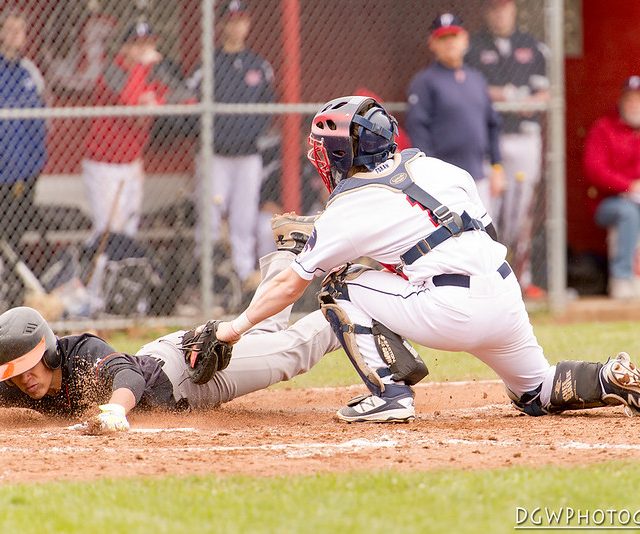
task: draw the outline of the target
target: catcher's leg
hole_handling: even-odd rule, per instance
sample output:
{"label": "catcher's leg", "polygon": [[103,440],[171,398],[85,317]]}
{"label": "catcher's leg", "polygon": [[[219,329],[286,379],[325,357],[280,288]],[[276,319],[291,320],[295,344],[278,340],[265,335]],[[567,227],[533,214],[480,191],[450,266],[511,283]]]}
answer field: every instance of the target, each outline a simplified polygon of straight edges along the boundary
{"label": "catcher's leg", "polygon": [[349,422],[396,422],[409,421],[415,417],[415,410],[413,402],[413,392],[409,385],[416,383],[428,374],[426,367],[412,347],[402,338],[355,307],[349,300],[347,281],[352,281],[369,268],[361,266],[353,266],[340,272],[334,273],[325,279],[319,298],[322,310],[353,365],[372,395],[358,397],[350,401],[347,406],[337,411],[337,418]]}
{"label": "catcher's leg", "polygon": [[640,413],[640,372],[627,353],[622,352],[604,364],[580,361],[562,361],[552,368],[542,384],[538,388],[519,397],[510,392],[510,396],[515,406],[528,415],[537,416],[569,410],[580,410],[607,406],[624,405],[630,415]]}

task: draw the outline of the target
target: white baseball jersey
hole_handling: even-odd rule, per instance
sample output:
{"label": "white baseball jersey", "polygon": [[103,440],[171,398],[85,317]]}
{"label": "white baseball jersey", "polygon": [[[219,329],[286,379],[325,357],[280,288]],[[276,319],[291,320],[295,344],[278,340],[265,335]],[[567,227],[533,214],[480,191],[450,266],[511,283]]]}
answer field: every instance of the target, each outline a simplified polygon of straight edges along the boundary
{"label": "white baseball jersey", "polygon": [[[400,255],[437,229],[435,222],[419,205],[412,202],[404,192],[391,190],[387,187],[370,185],[340,194],[330,202],[315,224],[315,236],[293,264],[294,270],[305,279],[326,275],[332,268],[365,256],[385,264],[397,265],[401,263]],[[493,271],[506,259],[506,248],[490,238],[486,232],[472,231],[446,241],[411,265],[404,266],[404,272],[412,283],[423,282],[435,275],[445,273],[474,274],[486,274]],[[440,160],[422,155],[407,162],[406,168],[414,182],[451,210],[460,214],[464,211],[487,226],[491,220],[478,195],[474,180],[465,170]],[[401,155],[397,155],[380,165],[371,173],[356,174],[353,178],[365,180],[390,175],[400,163]]]}

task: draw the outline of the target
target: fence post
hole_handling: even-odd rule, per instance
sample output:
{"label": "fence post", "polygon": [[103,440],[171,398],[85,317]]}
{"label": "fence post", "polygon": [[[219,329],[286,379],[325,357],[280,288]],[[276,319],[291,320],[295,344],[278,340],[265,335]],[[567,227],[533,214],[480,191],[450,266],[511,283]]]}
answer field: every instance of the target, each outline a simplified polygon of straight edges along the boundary
{"label": "fence post", "polygon": [[[214,67],[213,38],[214,13],[213,6],[213,0],[202,0],[202,67],[201,100],[203,108],[200,122],[201,126],[200,169],[201,178],[210,176],[212,164],[212,153],[214,132],[213,123],[213,89],[214,85],[213,72]],[[203,194],[197,198],[199,215],[198,221],[201,240],[200,247],[201,258],[200,269],[200,276],[202,307],[202,312],[210,317],[213,307],[213,245],[209,214],[212,209],[211,199],[212,195],[211,180],[203,179],[202,186]]]}
{"label": "fence post", "polygon": [[546,0],[545,6],[546,32],[551,53],[549,64],[549,74],[551,95],[549,111],[546,175],[548,189],[547,200],[547,220],[546,224],[547,242],[547,261],[549,277],[549,303],[551,311],[555,314],[561,314],[566,308],[567,284],[567,258],[566,253],[567,237],[566,233],[565,132],[564,75],[564,13],[562,0]]}

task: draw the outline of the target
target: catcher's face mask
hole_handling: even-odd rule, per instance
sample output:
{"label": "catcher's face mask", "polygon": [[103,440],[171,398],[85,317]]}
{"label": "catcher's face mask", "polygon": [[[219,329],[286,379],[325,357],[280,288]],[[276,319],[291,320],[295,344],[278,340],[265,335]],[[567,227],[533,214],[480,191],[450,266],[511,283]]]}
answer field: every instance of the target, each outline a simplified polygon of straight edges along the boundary
{"label": "catcher's face mask", "polygon": [[331,178],[331,167],[330,163],[323,139],[315,139],[312,133],[309,137],[309,142],[310,148],[308,152],[307,157],[311,163],[316,169],[322,179],[325,186],[330,193],[333,189],[334,185]]}

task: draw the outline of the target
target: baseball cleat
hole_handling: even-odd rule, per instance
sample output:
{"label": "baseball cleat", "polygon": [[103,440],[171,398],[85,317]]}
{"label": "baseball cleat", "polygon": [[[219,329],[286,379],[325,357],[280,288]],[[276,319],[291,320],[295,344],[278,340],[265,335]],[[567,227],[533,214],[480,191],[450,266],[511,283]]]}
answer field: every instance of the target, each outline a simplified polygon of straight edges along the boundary
{"label": "baseball cleat", "polygon": [[336,412],[337,419],[347,422],[376,422],[380,423],[391,422],[395,422],[402,423],[412,421],[415,417],[415,410],[413,396],[408,396],[404,394],[396,397],[388,398],[383,398],[372,395],[363,395],[350,400],[346,407],[342,408]]}
{"label": "baseball cleat", "polygon": [[271,220],[271,225],[277,249],[283,251],[289,251],[298,254],[301,252],[308,240],[313,230],[314,224],[320,214],[309,216],[300,216],[291,211],[287,213],[274,215]]}
{"label": "baseball cleat", "polygon": [[629,354],[625,352],[621,352],[613,359],[611,359],[604,364],[600,372],[600,380],[603,392],[602,400],[611,404],[625,404],[627,415],[640,415],[640,371],[633,362],[631,362]]}

